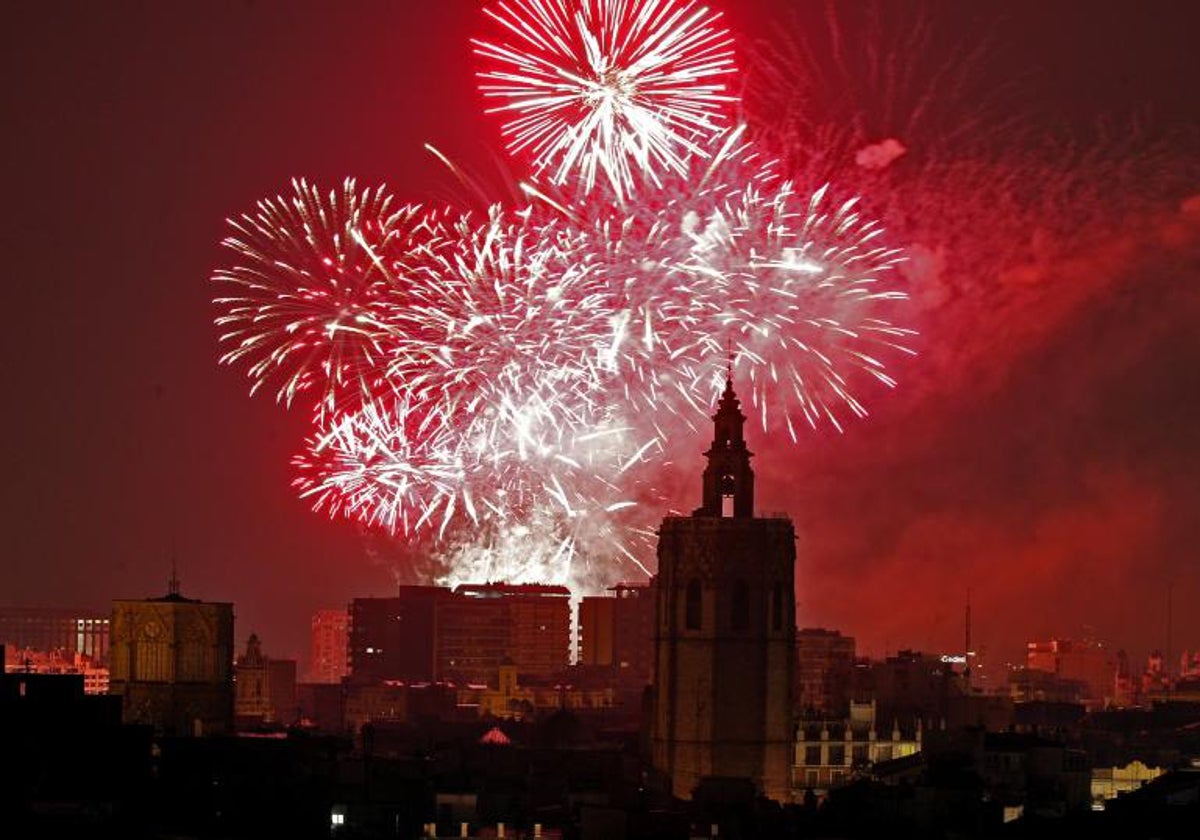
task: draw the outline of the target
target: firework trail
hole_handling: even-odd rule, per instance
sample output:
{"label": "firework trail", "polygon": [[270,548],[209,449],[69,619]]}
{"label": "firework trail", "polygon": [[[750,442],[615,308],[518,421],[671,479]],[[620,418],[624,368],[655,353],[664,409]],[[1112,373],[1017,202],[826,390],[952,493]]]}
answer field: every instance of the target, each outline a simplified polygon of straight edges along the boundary
{"label": "firework trail", "polygon": [[496,37],[474,40],[475,50],[488,66],[479,72],[484,97],[500,102],[488,110],[506,116],[504,131],[510,153],[529,153],[537,169],[549,172],[551,182],[561,185],[576,180],[591,189],[599,177],[622,196],[636,178],[683,170],[685,156],[706,153],[695,139],[696,132],[714,132],[725,124],[724,113],[733,100],[723,79],[735,72],[731,36],[720,24],[720,15],[687,0],[508,0],[483,9],[496,28]]}

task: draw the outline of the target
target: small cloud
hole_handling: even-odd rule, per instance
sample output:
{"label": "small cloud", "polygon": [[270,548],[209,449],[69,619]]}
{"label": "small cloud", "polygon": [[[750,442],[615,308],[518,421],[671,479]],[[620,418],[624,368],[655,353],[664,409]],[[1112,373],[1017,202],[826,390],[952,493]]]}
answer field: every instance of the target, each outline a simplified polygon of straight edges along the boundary
{"label": "small cloud", "polygon": [[859,167],[869,170],[880,170],[885,168],[897,159],[907,153],[907,148],[894,138],[888,138],[880,142],[866,146],[858,151],[855,156],[855,162]]}

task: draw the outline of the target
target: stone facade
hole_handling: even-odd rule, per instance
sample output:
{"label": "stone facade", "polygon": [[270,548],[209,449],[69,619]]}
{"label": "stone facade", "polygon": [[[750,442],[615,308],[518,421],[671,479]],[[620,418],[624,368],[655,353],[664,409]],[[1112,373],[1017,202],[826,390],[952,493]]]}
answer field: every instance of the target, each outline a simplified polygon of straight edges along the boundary
{"label": "stone facade", "polygon": [[789,802],[794,731],[793,697],[795,673],[794,528],[789,518],[753,516],[753,476],[742,432],[743,417],[729,382],[714,421],[715,433],[704,475],[704,503],[691,517],[666,517],[659,530],[656,618],[656,659],[650,746],[655,767],[670,777],[674,795],[687,798],[704,777],[738,777],[752,779],[767,797]]}
{"label": "stone facade", "polygon": [[203,602],[184,598],[174,591],[164,598],[145,600],[121,600],[113,602],[110,660],[110,694],[121,696],[125,723],[151,724],[165,732],[181,735],[223,732],[232,729],[233,705],[233,604]]}

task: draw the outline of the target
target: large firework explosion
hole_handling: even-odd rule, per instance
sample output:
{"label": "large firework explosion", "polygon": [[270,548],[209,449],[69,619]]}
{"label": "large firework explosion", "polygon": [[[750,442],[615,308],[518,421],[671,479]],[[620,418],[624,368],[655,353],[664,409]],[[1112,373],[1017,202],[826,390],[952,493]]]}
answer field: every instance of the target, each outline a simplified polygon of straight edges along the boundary
{"label": "large firework explosion", "polygon": [[705,155],[701,139],[726,123],[725,111],[734,100],[727,92],[724,79],[734,72],[732,39],[714,14],[690,0],[502,0],[483,10],[494,24],[497,38],[475,39],[475,52],[489,63],[479,75],[484,96],[498,103],[488,110],[508,117],[504,130],[511,153],[530,152],[536,169],[550,171],[552,181],[560,185],[577,181],[592,189],[599,177],[621,195],[632,188],[635,180],[658,177],[664,171],[683,172],[688,155]]}
{"label": "large firework explosion", "polygon": [[666,455],[672,430],[699,427],[719,391],[729,352],[762,429],[798,438],[802,428],[867,414],[857,392],[864,379],[892,386],[883,359],[905,347],[910,331],[891,323],[889,311],[903,296],[894,277],[898,254],[852,199],[832,199],[825,189],[801,190],[724,119],[728,77],[733,73],[732,40],[717,14],[689,0],[507,0],[484,9],[492,33],[476,41],[481,92],[500,101],[510,150],[532,157],[521,205],[473,213],[399,203],[381,187],[359,191],[353,182],[327,195],[306,183],[231,222],[236,263],[213,274],[228,293],[218,297],[226,363],[245,364],[254,390],[274,383],[282,403],[311,393],[316,431],[296,461],[298,492],[319,509],[425,545],[441,580],[552,581],[588,590],[645,572],[646,520],[663,508],[649,467]]}

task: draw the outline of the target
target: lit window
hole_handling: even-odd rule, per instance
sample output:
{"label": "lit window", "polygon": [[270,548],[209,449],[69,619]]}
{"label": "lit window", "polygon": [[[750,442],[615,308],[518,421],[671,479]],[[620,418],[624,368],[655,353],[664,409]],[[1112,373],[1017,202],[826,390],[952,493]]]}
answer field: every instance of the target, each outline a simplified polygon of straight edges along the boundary
{"label": "lit window", "polygon": [[335,812],[331,812],[331,825],[335,826],[339,826],[344,825],[345,821],[345,815],[341,813]]}

